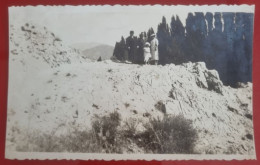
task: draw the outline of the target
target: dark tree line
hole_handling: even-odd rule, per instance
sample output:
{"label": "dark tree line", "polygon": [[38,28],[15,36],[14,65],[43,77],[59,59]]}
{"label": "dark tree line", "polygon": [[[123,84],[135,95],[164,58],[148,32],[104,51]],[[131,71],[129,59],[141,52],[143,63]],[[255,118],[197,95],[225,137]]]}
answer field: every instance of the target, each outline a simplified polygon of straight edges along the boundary
{"label": "dark tree line", "polygon": [[[214,69],[218,71],[220,78],[225,85],[236,86],[238,82],[245,82],[252,81],[252,57],[253,23],[253,13],[233,13],[227,12],[219,13],[221,12],[212,13],[208,12],[205,14],[201,12],[196,12],[194,13],[189,13],[186,19],[186,26],[183,25],[178,16],[172,16],[170,24],[168,24],[165,17],[162,18],[162,22],[158,25],[157,36],[159,43],[159,64],[165,65],[170,63],[181,64],[189,61],[193,62],[204,61],[208,69]],[[147,37],[151,33],[151,29],[148,30]],[[116,44],[115,50],[118,49]]]}
{"label": "dark tree line", "polygon": [[158,26],[157,36],[159,41],[159,63],[163,65],[170,63],[179,64],[190,61],[193,62],[204,61],[209,69],[216,69],[219,73],[221,79],[225,85],[236,86],[238,82],[245,82],[252,81],[252,51],[253,29],[253,13],[230,13],[226,12],[220,13],[211,13],[209,12],[205,14],[201,12],[197,12],[193,14],[189,12],[186,22],[186,26],[184,27],[178,16],[171,18],[170,28],[167,23],[165,17],[163,17],[162,21]]}

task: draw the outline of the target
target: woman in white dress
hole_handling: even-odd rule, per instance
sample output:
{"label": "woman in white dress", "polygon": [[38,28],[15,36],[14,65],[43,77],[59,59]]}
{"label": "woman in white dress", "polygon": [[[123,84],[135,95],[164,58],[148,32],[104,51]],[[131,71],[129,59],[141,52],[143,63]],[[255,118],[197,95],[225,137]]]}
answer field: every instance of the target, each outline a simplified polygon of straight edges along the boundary
{"label": "woman in white dress", "polygon": [[148,64],[149,60],[151,57],[150,49],[150,45],[149,42],[146,42],[144,48],[143,47],[144,53],[144,63],[147,64]]}
{"label": "woman in white dress", "polygon": [[158,47],[159,43],[157,39],[155,38],[155,34],[151,34],[151,39],[150,44],[151,42],[150,46],[151,44],[150,49],[151,47],[151,57],[153,58],[151,58],[155,65],[159,64],[158,63],[159,58],[158,53]]}

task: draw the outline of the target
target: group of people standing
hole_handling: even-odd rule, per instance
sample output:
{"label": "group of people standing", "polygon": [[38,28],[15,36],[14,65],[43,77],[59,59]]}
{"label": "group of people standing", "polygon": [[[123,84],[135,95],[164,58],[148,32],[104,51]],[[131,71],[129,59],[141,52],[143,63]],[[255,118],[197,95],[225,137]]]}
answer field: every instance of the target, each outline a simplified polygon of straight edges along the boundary
{"label": "group of people standing", "polygon": [[157,39],[156,38],[154,33],[153,33],[148,36],[147,37],[146,32],[142,32],[139,36],[139,38],[138,39],[135,35],[134,37],[134,31],[130,31],[130,36],[126,38],[126,40],[122,37],[120,42],[116,44],[114,51],[114,55],[118,60],[123,61],[127,63],[128,62],[139,64],[153,64],[157,65],[158,63],[159,58],[158,51],[158,46],[159,44]]}

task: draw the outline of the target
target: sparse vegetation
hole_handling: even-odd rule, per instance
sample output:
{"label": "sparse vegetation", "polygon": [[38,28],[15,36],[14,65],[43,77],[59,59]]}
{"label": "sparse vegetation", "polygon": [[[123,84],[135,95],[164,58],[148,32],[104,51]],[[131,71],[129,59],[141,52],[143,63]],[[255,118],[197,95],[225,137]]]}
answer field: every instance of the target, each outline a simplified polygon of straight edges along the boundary
{"label": "sparse vegetation", "polygon": [[124,137],[129,139],[129,138],[133,140],[134,139],[137,137],[137,128],[140,123],[141,125],[141,123],[138,119],[134,118],[131,118],[127,119],[124,123],[124,131],[123,129],[122,133]]}
{"label": "sparse vegetation", "polygon": [[100,116],[95,116],[95,119],[93,123],[92,122],[92,127],[94,134],[95,137],[99,146],[102,146],[106,153],[121,153],[122,151],[120,146],[122,145],[122,141],[120,137],[120,133],[118,132],[118,128],[120,124],[121,120],[120,114],[117,112],[112,112],[114,113],[110,113],[108,116],[98,117]]}
{"label": "sparse vegetation", "polygon": [[60,152],[64,151],[71,152],[86,152],[84,153],[93,152],[101,152],[102,150],[100,146],[98,144],[96,140],[91,131],[81,131],[76,128],[74,128],[68,134],[64,135],[58,136],[52,133],[50,134],[44,133],[37,131],[38,132],[33,132],[24,139],[28,142],[22,144],[22,145],[17,146],[16,150],[18,151],[25,152],[31,151],[38,152]]}
{"label": "sparse vegetation", "polygon": [[[80,130],[76,125],[70,125],[69,131],[65,134],[61,135],[56,135],[55,131],[50,133],[43,133],[39,131],[28,134],[24,137],[24,141],[16,147],[17,151],[32,152],[30,151],[39,152],[65,152],[98,153],[114,153],[133,152],[132,148],[128,148],[132,144],[145,153],[194,153],[193,149],[197,138],[197,132],[192,126],[192,122],[186,119],[182,116],[167,116],[165,115],[163,119],[152,119],[147,123],[143,123],[139,120],[135,118],[130,118],[121,123],[121,115],[116,111],[104,116],[94,116],[94,120],[92,122],[92,128],[90,129]],[[139,126],[144,129],[138,129]]]}
{"label": "sparse vegetation", "polygon": [[147,151],[151,151],[154,153],[184,153],[189,154],[194,153],[194,149],[195,143],[198,137],[197,135],[197,131],[192,127],[192,121],[190,120],[185,119],[184,117],[180,115],[176,116],[169,116],[165,115],[162,120],[161,118],[154,119],[150,119],[150,122],[145,125],[146,131],[145,131],[139,135],[142,141],[140,145],[142,145],[146,150]]}

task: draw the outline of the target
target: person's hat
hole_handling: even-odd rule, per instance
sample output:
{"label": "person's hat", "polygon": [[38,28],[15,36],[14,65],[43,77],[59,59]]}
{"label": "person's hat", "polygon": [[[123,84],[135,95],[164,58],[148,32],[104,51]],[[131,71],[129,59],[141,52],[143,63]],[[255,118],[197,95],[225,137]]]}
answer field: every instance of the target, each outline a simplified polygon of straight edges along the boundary
{"label": "person's hat", "polygon": [[149,35],[152,37],[155,36],[154,32],[153,34]]}
{"label": "person's hat", "polygon": [[150,46],[150,44],[151,43],[147,42],[146,41],[145,46]]}

